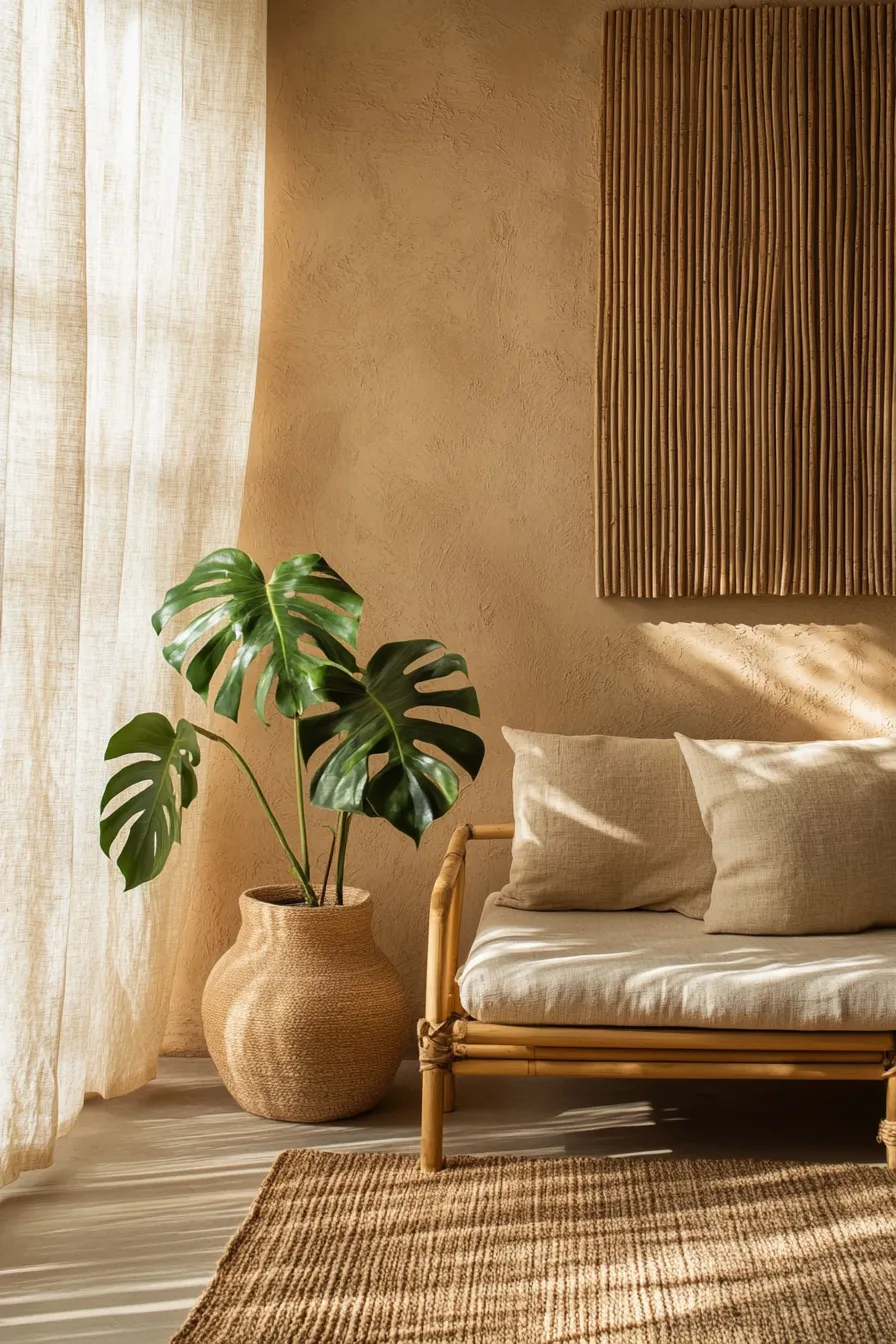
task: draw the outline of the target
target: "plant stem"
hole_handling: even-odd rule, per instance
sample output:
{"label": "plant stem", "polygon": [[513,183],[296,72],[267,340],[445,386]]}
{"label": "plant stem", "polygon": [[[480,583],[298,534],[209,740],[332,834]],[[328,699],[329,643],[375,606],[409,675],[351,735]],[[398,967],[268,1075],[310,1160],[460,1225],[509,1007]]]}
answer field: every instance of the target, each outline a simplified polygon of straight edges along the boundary
{"label": "plant stem", "polygon": [[338,830],[338,846],[336,872],[336,905],[343,905],[343,889],[344,871],[346,851],[351,814],[343,811],[340,815]]}
{"label": "plant stem", "polygon": [[213,732],[193,723],[194,730],[201,735],[224,746],[235,758],[246,774],[255,793],[288,859],[292,870],[299,883],[307,902],[311,904],[316,904],[316,896],[301,865],[290,847],[285,835],[270,806],[253,772],[242,754],[226,739]]}
{"label": "plant stem", "polygon": [[320,901],[321,906],[325,903],[328,882],[334,855],[339,824],[339,819],[342,815],[341,813],[337,815],[337,825],[333,830],[326,867],[321,888]]}
{"label": "plant stem", "polygon": [[306,823],[302,766],[299,731],[300,727],[300,720],[298,716],[293,719],[294,732],[293,737],[293,750],[298,820],[299,824],[300,850],[303,872],[309,878],[307,828]]}

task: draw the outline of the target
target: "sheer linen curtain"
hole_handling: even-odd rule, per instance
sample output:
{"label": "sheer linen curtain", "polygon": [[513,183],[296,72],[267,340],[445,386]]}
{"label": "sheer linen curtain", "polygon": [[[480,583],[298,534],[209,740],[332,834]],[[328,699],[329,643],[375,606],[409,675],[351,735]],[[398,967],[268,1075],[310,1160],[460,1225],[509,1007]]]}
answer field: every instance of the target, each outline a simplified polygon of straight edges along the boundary
{"label": "sheer linen curtain", "polygon": [[124,894],[120,877],[98,848],[98,803],[109,768],[101,759],[110,731],[143,709],[195,715],[201,703],[162,659],[149,619],[163,592],[211,548],[233,542],[238,525],[254,389],[260,309],[263,206],[265,0],[5,0],[0,7],[0,746],[0,1177],[50,1163],[55,1139],[73,1124],[86,1094],[120,1095],[152,1077],[164,1027],[191,859],[199,827],[198,804],[187,817],[184,845],[152,888]]}

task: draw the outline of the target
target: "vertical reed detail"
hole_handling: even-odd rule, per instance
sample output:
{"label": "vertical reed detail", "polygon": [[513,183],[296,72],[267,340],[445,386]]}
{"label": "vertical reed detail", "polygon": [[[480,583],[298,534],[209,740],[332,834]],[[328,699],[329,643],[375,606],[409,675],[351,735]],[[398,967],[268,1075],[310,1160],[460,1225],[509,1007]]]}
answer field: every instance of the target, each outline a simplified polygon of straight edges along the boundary
{"label": "vertical reed detail", "polygon": [[599,596],[648,597],[736,594],[895,595],[896,576],[896,8],[890,3],[821,9],[772,7],[717,10],[614,10],[606,14],[599,202],[601,247],[597,387],[597,589]]}

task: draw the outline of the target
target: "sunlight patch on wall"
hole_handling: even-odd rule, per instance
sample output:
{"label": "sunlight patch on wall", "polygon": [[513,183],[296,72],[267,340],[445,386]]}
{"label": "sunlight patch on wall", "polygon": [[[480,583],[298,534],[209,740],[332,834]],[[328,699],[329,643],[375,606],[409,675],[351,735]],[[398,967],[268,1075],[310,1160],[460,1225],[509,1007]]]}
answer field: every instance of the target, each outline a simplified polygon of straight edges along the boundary
{"label": "sunlight patch on wall", "polygon": [[824,738],[849,738],[896,734],[896,649],[892,638],[868,623],[837,626],[712,624],[706,622],[640,623],[630,634],[637,647],[630,654],[635,685],[668,713],[670,726],[695,736],[738,737],[777,740]]}

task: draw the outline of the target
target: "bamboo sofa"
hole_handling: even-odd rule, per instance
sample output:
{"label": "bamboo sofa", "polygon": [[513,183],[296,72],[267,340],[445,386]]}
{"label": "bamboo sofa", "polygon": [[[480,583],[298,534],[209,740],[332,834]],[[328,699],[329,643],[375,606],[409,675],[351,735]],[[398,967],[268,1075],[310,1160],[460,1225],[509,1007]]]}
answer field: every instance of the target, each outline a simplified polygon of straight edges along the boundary
{"label": "bamboo sofa", "polygon": [[476,1020],[463,1009],[456,979],[467,850],[469,841],[507,841],[513,837],[513,824],[464,825],[455,830],[432,893],[429,917],[425,1015],[417,1027],[422,1078],[422,1170],[433,1174],[443,1167],[443,1112],[454,1110],[454,1077],[472,1075],[620,1078],[851,1080],[886,1080],[886,1113],[877,1137],[885,1144],[887,1166],[896,1170],[896,1035],[889,1031],[786,1031],[605,1026],[525,1025]]}

